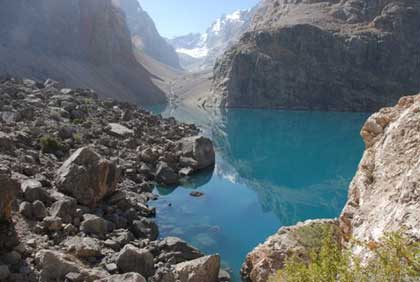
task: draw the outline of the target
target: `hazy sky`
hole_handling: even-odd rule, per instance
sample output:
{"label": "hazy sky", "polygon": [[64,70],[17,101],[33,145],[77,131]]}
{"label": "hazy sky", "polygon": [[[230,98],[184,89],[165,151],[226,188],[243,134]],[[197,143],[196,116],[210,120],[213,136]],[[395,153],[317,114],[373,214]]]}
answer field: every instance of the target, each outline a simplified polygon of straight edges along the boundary
{"label": "hazy sky", "polygon": [[160,33],[164,36],[170,38],[175,36],[184,35],[193,32],[203,32],[209,27],[212,22],[223,14],[230,13],[239,9],[247,9],[252,7],[257,4],[260,0],[138,0],[144,9],[148,12],[155,22]]}

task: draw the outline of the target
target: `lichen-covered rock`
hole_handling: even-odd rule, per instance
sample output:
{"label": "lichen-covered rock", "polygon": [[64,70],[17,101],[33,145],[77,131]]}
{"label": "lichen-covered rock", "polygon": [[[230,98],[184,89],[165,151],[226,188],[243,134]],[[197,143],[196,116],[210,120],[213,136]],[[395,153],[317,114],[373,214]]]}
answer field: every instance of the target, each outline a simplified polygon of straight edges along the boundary
{"label": "lichen-covered rock", "polygon": [[225,107],[281,108],[303,110],[346,111],[375,111],[382,107],[395,104],[401,95],[418,93],[420,89],[418,78],[420,74],[420,66],[414,58],[418,58],[420,54],[417,39],[420,35],[420,2],[413,0],[385,0],[381,1],[359,0],[322,0],[312,1],[290,0],[264,0],[261,4],[248,31],[234,47],[227,51],[214,68],[215,95],[209,98],[205,105],[215,104]]}
{"label": "lichen-covered rock", "polygon": [[194,260],[181,263],[174,266],[175,270],[179,277],[179,282],[217,282],[220,269],[220,256],[216,255],[202,257]]}
{"label": "lichen-covered rock", "polygon": [[251,252],[247,256],[241,270],[241,275],[244,282],[266,282],[270,276],[274,274],[279,269],[283,267],[286,259],[292,255],[297,255],[300,257],[307,257],[312,248],[321,247],[323,235],[330,229],[339,234],[338,223],[336,220],[311,220],[289,227],[283,227],[275,234],[267,239],[264,243],[259,245]]}
{"label": "lichen-covered rock", "polygon": [[361,132],[366,144],[366,149],[356,175],[350,185],[349,198],[340,218],[340,226],[347,239],[354,238],[360,240],[377,240],[383,236],[385,232],[404,230],[409,236],[420,240],[420,218],[419,214],[420,206],[420,95],[415,96],[403,97],[395,107],[383,109],[371,116],[363,128]]}
{"label": "lichen-covered rock", "polygon": [[94,206],[106,196],[115,190],[116,186],[120,179],[120,169],[113,163],[107,160],[103,159],[89,147],[83,147],[74,152],[70,158],[64,163],[57,173],[56,185],[58,190],[77,199],[78,202],[85,205]]}

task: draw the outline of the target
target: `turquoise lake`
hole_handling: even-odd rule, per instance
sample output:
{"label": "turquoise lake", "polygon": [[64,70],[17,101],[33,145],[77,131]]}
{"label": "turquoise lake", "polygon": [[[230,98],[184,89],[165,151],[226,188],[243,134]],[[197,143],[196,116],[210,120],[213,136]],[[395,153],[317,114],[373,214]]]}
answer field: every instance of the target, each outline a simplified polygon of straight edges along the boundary
{"label": "turquoise lake", "polygon": [[[197,124],[205,134],[214,140],[217,156],[217,162],[214,171],[201,173],[189,182],[174,189],[162,188],[155,189],[162,196],[151,205],[157,207],[157,219],[161,237],[178,236],[208,254],[217,253],[221,255],[223,266],[230,269],[234,281],[239,281],[239,271],[246,254],[282,226],[292,225],[300,221],[309,219],[338,217],[346,201],[348,185],[355,173],[364,149],[364,145],[359,134],[361,128],[369,114],[352,113],[291,112],[287,111],[238,109],[215,113],[208,113],[181,107],[170,107],[153,110],[165,117],[173,116],[181,121]],[[199,198],[189,196],[192,190],[204,192],[204,196]]]}

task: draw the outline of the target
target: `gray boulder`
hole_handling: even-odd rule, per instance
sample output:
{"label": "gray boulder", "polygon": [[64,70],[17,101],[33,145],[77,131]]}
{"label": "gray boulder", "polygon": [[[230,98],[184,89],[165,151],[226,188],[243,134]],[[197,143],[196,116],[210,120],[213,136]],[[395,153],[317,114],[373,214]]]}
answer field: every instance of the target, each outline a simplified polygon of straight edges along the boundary
{"label": "gray boulder", "polygon": [[165,255],[165,257],[174,259],[176,263],[178,263],[186,261],[191,260],[204,256],[199,250],[189,245],[181,239],[176,237],[167,237],[158,243],[158,247],[161,253]]}
{"label": "gray boulder", "polygon": [[153,274],[155,270],[154,265],[153,255],[147,250],[143,249],[138,249],[132,245],[128,244],[121,250],[118,256],[116,261],[117,265],[121,272],[125,273],[128,272],[135,272],[140,274],[147,278]]}
{"label": "gray boulder", "polygon": [[103,237],[108,231],[108,225],[107,221],[102,218],[92,214],[86,214],[83,216],[84,220],[81,224],[81,231],[87,234],[94,234]]}
{"label": "gray boulder", "polygon": [[84,238],[75,236],[69,239],[64,243],[70,253],[73,253],[76,257],[81,258],[97,257],[101,255],[101,245],[99,240],[93,238],[87,237]]}
{"label": "gray boulder", "polygon": [[94,206],[106,196],[115,190],[116,186],[120,179],[120,169],[113,163],[102,158],[89,147],[83,147],[76,151],[62,166],[58,171],[57,175],[56,184],[58,190],[75,198],[81,204],[90,206]]}
{"label": "gray boulder", "polygon": [[206,137],[200,136],[196,136],[192,137],[188,137],[180,140],[178,144],[180,147],[181,152],[184,159],[189,158],[197,162],[190,162],[190,164],[194,170],[201,170],[213,166],[215,163],[215,153],[212,141]]}
{"label": "gray boulder", "polygon": [[160,162],[157,167],[156,173],[156,177],[157,181],[163,184],[168,185],[174,185],[178,184],[179,180],[179,177],[177,173],[170,167],[164,162]]}
{"label": "gray boulder", "polygon": [[47,203],[50,201],[50,197],[47,191],[45,190],[40,182],[36,180],[31,179],[23,182],[22,181],[21,187],[25,200],[32,203],[33,202],[37,200]]}
{"label": "gray boulder", "polygon": [[216,255],[202,257],[191,261],[185,262],[175,265],[175,271],[179,276],[179,282],[218,282],[218,278],[220,267],[220,256]]}

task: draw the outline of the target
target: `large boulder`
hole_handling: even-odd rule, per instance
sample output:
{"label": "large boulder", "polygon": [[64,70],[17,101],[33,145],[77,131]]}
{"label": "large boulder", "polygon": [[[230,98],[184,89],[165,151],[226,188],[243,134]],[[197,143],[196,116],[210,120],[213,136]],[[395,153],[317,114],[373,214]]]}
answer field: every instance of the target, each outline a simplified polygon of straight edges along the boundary
{"label": "large boulder", "polygon": [[83,147],[74,152],[71,156],[62,166],[57,173],[56,186],[58,190],[77,199],[80,204],[91,206],[95,206],[100,201],[107,195],[115,191],[116,186],[120,179],[120,170],[115,163],[109,161],[101,158],[91,147]]}
{"label": "large boulder", "polygon": [[220,256],[216,255],[202,257],[191,261],[185,262],[175,265],[175,272],[178,274],[180,282],[217,282],[220,269]]}
{"label": "large boulder", "polygon": [[178,263],[199,258],[200,257],[204,256],[199,250],[189,245],[181,239],[176,237],[167,237],[160,241],[158,245],[160,252],[166,256],[166,257],[174,259],[176,263]]}
{"label": "large boulder", "polygon": [[106,272],[85,267],[82,263],[75,258],[69,255],[64,254],[56,251],[46,250],[42,250],[37,253],[35,257],[37,263],[41,270],[40,274],[41,276],[41,281],[46,282],[65,281],[65,277],[70,273],[80,274],[81,281],[85,281],[89,282],[104,278],[110,275]]}
{"label": "large boulder", "polygon": [[195,136],[193,137],[188,137],[183,139],[178,142],[181,151],[182,157],[190,158],[196,161],[193,165],[195,167],[191,167],[195,170],[201,170],[213,166],[215,163],[215,153],[212,141],[206,137],[200,136]]}
{"label": "large boulder", "polygon": [[139,249],[133,246],[128,244],[122,249],[118,255],[116,263],[118,267],[122,273],[131,272],[135,272],[140,274],[147,278],[153,275],[155,270],[154,265],[153,255],[147,250],[143,249]]}
{"label": "large boulder", "polygon": [[6,168],[0,167],[0,222],[6,222],[11,220],[12,204],[15,199],[16,195],[19,188],[19,184],[11,178],[11,174]]}

